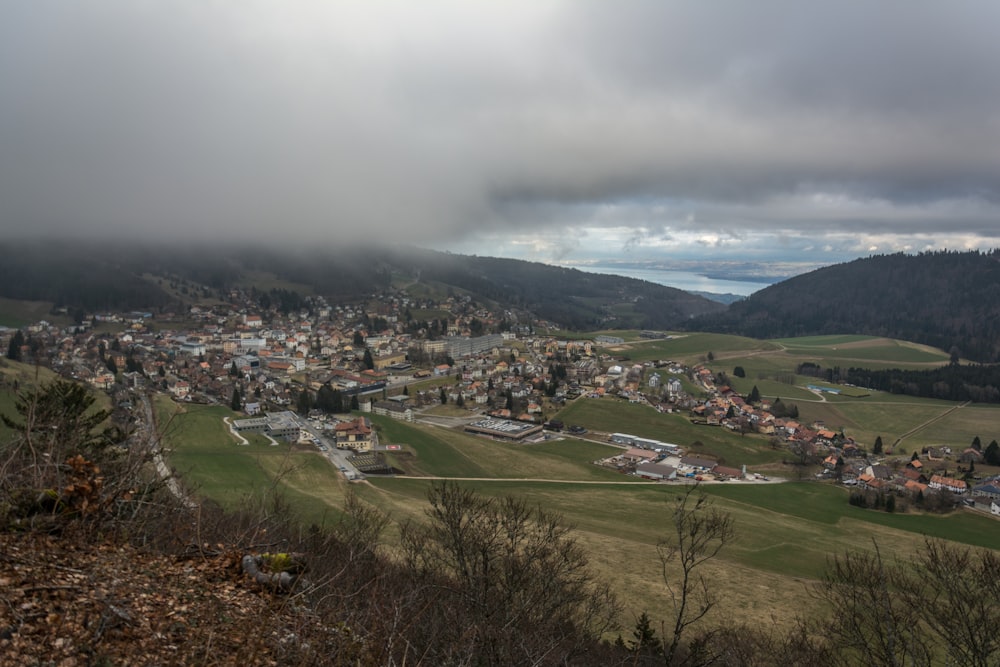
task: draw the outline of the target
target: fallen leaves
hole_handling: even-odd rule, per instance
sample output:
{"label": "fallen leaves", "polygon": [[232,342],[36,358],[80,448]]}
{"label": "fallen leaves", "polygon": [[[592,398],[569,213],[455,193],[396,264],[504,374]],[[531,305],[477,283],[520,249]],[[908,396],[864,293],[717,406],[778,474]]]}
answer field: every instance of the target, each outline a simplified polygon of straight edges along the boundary
{"label": "fallen leaves", "polygon": [[144,552],[128,545],[100,543],[30,532],[0,534],[0,667],[39,665],[133,664],[278,665],[272,649],[276,637],[286,637],[303,621],[294,617],[294,610],[275,604],[270,596],[243,582],[231,555],[183,559]]}

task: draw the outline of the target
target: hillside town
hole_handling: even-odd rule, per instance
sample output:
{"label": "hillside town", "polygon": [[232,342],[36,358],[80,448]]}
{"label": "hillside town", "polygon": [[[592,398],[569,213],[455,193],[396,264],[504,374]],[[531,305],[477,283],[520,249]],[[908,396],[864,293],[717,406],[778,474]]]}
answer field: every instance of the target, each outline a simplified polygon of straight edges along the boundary
{"label": "hillside town", "polygon": [[[398,293],[381,294],[358,304],[332,304],[317,295],[298,299],[298,307],[233,288],[224,303],[192,305],[184,312],[83,313],[72,326],[57,326],[43,321],[18,329],[0,329],[0,343],[11,358],[46,367],[111,394],[118,409],[131,409],[131,390],[160,392],[179,402],[229,405],[246,416],[233,422],[233,432],[258,432],[288,440],[310,439],[325,449],[318,436],[329,429],[338,447],[364,456],[376,447],[369,419],[346,413],[377,414],[412,422],[422,410],[447,403],[470,414],[465,431],[487,437],[518,442],[534,441],[561,431],[580,437],[586,430],[551,418],[567,401],[610,398],[648,405],[662,413],[682,413],[694,423],[763,436],[802,470],[812,465],[820,470],[815,476],[853,487],[862,503],[883,503],[891,495],[919,505],[946,505],[961,497],[979,509],[1000,515],[1000,481],[993,479],[971,481],[968,467],[984,461],[982,448],[968,448],[954,457],[949,447],[931,448],[907,461],[893,459],[877,445],[873,448],[822,422],[801,423],[795,405],[733,390],[726,372],[710,369],[711,359],[692,366],[670,360],[634,363],[608,352],[625,341],[610,334],[575,340],[540,333],[552,325],[535,320],[523,321],[510,311],[495,312],[463,296],[420,300]],[[767,480],[736,461],[726,462],[706,451],[686,452],[688,443],[667,443],[615,432],[600,437],[626,450],[598,463],[650,480]],[[295,414],[313,418],[314,434],[302,430]],[[667,333],[646,330],[641,338],[664,339]],[[377,460],[368,471],[381,472],[385,464]],[[965,464],[965,478],[959,478],[958,464]]]}

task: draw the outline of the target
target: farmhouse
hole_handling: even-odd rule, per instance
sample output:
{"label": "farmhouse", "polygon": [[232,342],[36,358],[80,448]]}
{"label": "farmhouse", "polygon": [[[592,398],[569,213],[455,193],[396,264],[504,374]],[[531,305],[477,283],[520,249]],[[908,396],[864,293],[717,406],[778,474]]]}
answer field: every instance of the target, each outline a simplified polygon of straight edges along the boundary
{"label": "farmhouse", "polygon": [[651,462],[658,458],[659,455],[655,452],[650,450],[638,448],[631,448],[621,455],[622,459],[633,463],[644,462]]}
{"label": "farmhouse", "polygon": [[953,493],[960,494],[965,493],[967,489],[965,481],[945,477],[938,475],[933,475],[928,486],[933,489],[945,489]]}
{"label": "farmhouse", "polygon": [[712,472],[716,475],[734,479],[742,479],[746,476],[742,469],[728,467],[717,465]]}

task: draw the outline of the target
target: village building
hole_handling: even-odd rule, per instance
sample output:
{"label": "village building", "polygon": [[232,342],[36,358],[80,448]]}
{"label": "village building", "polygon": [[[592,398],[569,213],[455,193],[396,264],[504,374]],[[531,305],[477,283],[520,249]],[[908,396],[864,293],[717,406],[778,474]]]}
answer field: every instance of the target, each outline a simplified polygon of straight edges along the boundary
{"label": "village building", "polygon": [[1000,500],[1000,481],[993,480],[973,487],[971,495],[975,497],[982,497],[996,500]]}
{"label": "village building", "polygon": [[930,480],[929,487],[936,490],[940,489],[944,489],[956,494],[964,494],[967,490],[967,484],[963,481],[937,475],[933,475]]}
{"label": "village building", "polygon": [[337,449],[348,449],[359,453],[371,451],[373,447],[373,437],[370,421],[365,417],[359,417],[351,421],[339,423],[334,427]]}
{"label": "village building", "polygon": [[371,402],[370,411],[377,415],[388,416],[398,420],[410,422],[414,421],[414,416],[412,408],[404,402],[393,400],[388,400]]}
{"label": "village building", "polygon": [[266,413],[261,417],[255,417],[233,421],[233,428],[239,432],[253,432],[265,434],[275,439],[281,438],[294,443],[299,439],[301,431],[297,416],[293,412],[287,411]]}

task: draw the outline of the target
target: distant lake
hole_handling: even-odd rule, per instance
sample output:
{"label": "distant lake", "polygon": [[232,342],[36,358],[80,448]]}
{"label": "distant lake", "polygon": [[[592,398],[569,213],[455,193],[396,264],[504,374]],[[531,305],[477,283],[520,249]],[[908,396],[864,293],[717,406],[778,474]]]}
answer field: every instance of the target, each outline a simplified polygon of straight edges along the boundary
{"label": "distant lake", "polygon": [[683,271],[619,267],[591,266],[573,266],[585,272],[616,275],[638,279],[691,292],[707,292],[717,294],[736,294],[742,296],[747,296],[766,287],[771,283],[728,280],[708,277],[701,274]]}

